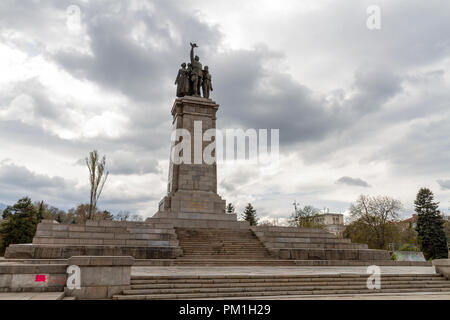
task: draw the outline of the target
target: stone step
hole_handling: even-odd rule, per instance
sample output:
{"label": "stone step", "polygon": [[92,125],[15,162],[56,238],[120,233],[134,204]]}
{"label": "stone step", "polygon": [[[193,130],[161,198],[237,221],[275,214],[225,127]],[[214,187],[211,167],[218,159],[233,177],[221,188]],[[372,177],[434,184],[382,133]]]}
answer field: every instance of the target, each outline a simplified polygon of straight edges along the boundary
{"label": "stone step", "polygon": [[321,244],[315,243],[264,243],[269,248],[279,249],[290,248],[295,248],[324,249],[368,249],[368,246],[366,244],[346,243],[325,243]]}
{"label": "stone step", "polygon": [[[188,288],[206,288],[211,287],[215,288],[230,287],[242,286],[244,282],[224,282],[202,283],[180,283],[167,282],[163,283],[151,283],[131,284],[131,290],[154,289],[165,289]],[[344,280],[340,281],[334,281],[330,280],[329,282],[312,281],[304,282],[298,281],[282,282],[273,280],[273,282],[262,282],[258,281],[252,282],[245,282],[245,287],[269,287],[280,286],[291,287],[307,285],[310,286],[330,286],[341,285],[343,286],[355,284],[362,285],[366,285],[366,281],[355,281],[353,282]],[[382,288],[386,285],[393,285],[397,284],[402,285],[414,284],[419,285],[423,285],[444,284],[448,286],[448,281],[443,280],[425,281],[420,280],[414,281],[382,281]]]}
{"label": "stone step", "polygon": [[221,246],[229,248],[243,249],[246,248],[249,250],[254,249],[265,248],[262,244],[258,243],[248,243],[250,244],[246,245],[243,243],[235,243],[217,242],[201,243],[195,244],[187,243],[181,239],[180,243],[184,246],[183,247],[189,248],[208,249],[214,247]]}
{"label": "stone step", "polygon": [[62,258],[66,259],[75,256],[132,256],[138,259],[174,259],[182,253],[178,247],[168,246],[153,246],[103,245],[89,245],[53,244],[49,245],[45,244],[12,244],[6,249],[5,256],[6,259],[14,258],[25,259],[58,259]]}
{"label": "stone step", "polygon": [[212,251],[214,250],[208,251],[189,251],[183,250],[183,255],[184,257],[191,256],[199,256],[220,255],[228,255],[249,256],[269,256],[269,254],[264,252],[259,253],[255,253],[251,251],[230,250],[222,250]]}
{"label": "stone step", "polygon": [[155,247],[164,246],[178,246],[178,240],[129,240],[121,239],[123,240],[115,239],[86,239],[66,238],[40,237],[35,237],[33,240],[33,244],[54,245],[108,245],[137,246],[148,247],[157,246]]}
{"label": "stone step", "polygon": [[232,244],[242,244],[242,241],[246,241],[251,242],[248,244],[257,244],[262,245],[258,239],[249,237],[245,238],[235,238],[231,237],[225,238],[218,238],[214,237],[208,238],[195,237],[189,238],[183,237],[178,236],[177,238],[187,244],[198,245],[196,244],[203,245],[207,245],[210,243],[205,243],[205,241],[210,241],[216,243],[220,242]]}
{"label": "stone step", "polygon": [[186,220],[196,220],[219,221],[224,221],[237,222],[237,214],[215,213],[207,213],[185,212],[160,212],[155,214],[155,216],[148,219],[147,218],[147,222],[152,222],[153,220],[160,219]]}
{"label": "stone step", "polygon": [[362,249],[320,249],[298,248],[283,248],[281,249],[272,249],[270,250],[273,255],[282,259],[305,260],[391,260],[388,252],[384,250]]}
{"label": "stone step", "polygon": [[[198,240],[193,241],[187,240],[183,238],[177,238],[181,241],[187,246],[211,246],[212,244],[216,245],[218,244],[222,244],[232,246],[242,246],[246,244],[250,246],[257,246],[264,247],[261,243],[254,239],[243,239],[235,240],[223,241],[210,239],[206,239],[202,241],[198,241]],[[204,242],[207,241],[209,242]]]}
{"label": "stone step", "polygon": [[334,234],[326,232],[271,232],[255,231],[255,234],[259,236],[273,237],[276,238],[280,237],[281,238],[309,238],[314,237],[333,238],[337,238]]}
{"label": "stone step", "polygon": [[181,236],[177,236],[177,238],[188,244],[190,243],[193,244],[208,244],[204,242],[206,241],[219,242],[234,244],[242,244],[243,241],[248,241],[255,244],[257,243],[261,245],[260,241],[256,238],[248,237],[226,237],[228,236],[220,237],[194,237],[194,236],[189,238]]}
{"label": "stone step", "polygon": [[176,227],[187,228],[208,229],[225,228],[236,229],[240,229],[249,230],[249,223],[245,221],[238,221],[216,220],[189,219],[181,219],[159,218],[153,218],[153,217],[149,219],[153,222],[162,223],[168,223],[172,224]]}
{"label": "stone step", "polygon": [[200,265],[209,266],[307,266],[311,267],[316,266],[368,266],[372,265],[385,266],[413,266],[428,267],[432,266],[431,262],[421,261],[403,261],[381,260],[302,260],[264,259],[265,260],[257,259],[253,260],[243,259],[238,260],[234,259],[212,259],[204,260],[179,258],[175,259],[135,259],[135,266],[202,266]]}
{"label": "stone step", "polygon": [[67,259],[6,259],[0,258],[0,267],[3,263],[3,265],[8,264],[67,264]]}
{"label": "stone step", "polygon": [[[343,278],[328,276],[329,277],[317,278],[250,278],[246,279],[241,278],[235,279],[224,278],[212,279],[136,279],[133,277],[131,281],[132,289],[153,288],[157,287],[166,288],[166,286],[171,287],[181,287],[188,285],[193,287],[202,286],[214,286],[223,287],[240,285],[244,284],[250,286],[271,286],[274,284],[282,284],[287,286],[304,284],[313,285],[343,284],[360,283],[366,283],[366,279],[362,278]],[[449,283],[449,281],[441,277],[383,277],[382,283],[390,284],[397,283],[405,284],[412,283],[421,283],[425,284],[430,283]]]}
{"label": "stone step", "polygon": [[88,220],[86,222],[86,226],[91,226],[110,227],[114,227],[137,228],[154,228],[171,229],[175,226],[169,222],[150,221],[146,222],[126,221],[118,221],[104,220],[96,221]]}
{"label": "stone step", "polygon": [[280,238],[268,237],[264,237],[260,240],[264,242],[279,244],[277,243],[333,243],[341,243],[345,244],[347,243],[351,243],[350,239],[329,238],[323,237],[301,238]]}
{"label": "stone step", "polygon": [[217,251],[209,251],[189,252],[183,251],[183,255],[184,257],[191,256],[209,256],[211,255],[211,259],[213,258],[212,256],[215,255],[228,255],[247,256],[269,256],[269,254],[264,252],[259,253],[249,252],[251,251],[246,252],[246,251],[243,252],[238,250],[234,251],[230,250],[219,250]]}
{"label": "stone step", "polygon": [[25,291],[21,291],[19,292],[10,292],[4,293],[3,291],[1,297],[0,295],[0,300],[44,300],[48,301],[53,300],[65,300],[64,296],[64,292],[47,292]]}
{"label": "stone step", "polygon": [[[169,224],[137,223],[128,222],[112,221],[102,221],[104,222],[96,221],[89,221],[84,224],[54,224],[42,223],[38,224],[37,229],[39,231],[65,231],[84,232],[82,231],[91,232],[112,232],[119,233],[128,231],[133,233],[133,230],[157,230],[154,232],[174,233],[173,225]],[[140,231],[144,233],[147,231]]]}
{"label": "stone step", "polygon": [[176,227],[175,229],[178,234],[187,235],[210,235],[225,234],[244,235],[248,233],[249,229],[243,229],[225,228],[203,229],[190,228],[186,228]]}
{"label": "stone step", "polygon": [[[230,266],[228,267],[245,266],[258,266],[262,267],[267,266],[296,266],[293,263],[284,261],[282,262],[276,262],[272,260],[268,259],[265,261],[260,258],[255,258],[257,259],[251,260],[247,259],[245,262],[237,261],[235,259],[216,259],[215,261],[204,259],[206,261],[202,262],[196,259],[196,262],[188,261],[181,259],[174,262],[173,266],[187,266],[191,267],[196,266],[200,267],[205,266],[210,267],[214,266],[219,267],[225,267]],[[234,260],[235,261],[230,261],[230,260]]]}
{"label": "stone step", "polygon": [[[35,237],[40,238],[40,237],[70,239],[103,239],[130,240],[163,240],[176,239],[176,235],[174,232],[170,233],[155,232],[151,232],[153,230],[148,230],[149,232],[145,233],[131,233],[127,231],[117,232],[100,232],[70,231],[61,231],[41,230],[37,230]],[[162,231],[160,229],[156,231]]]}
{"label": "stone step", "polygon": [[[227,229],[220,228],[216,229],[203,229],[181,228],[176,228],[177,236],[179,240],[179,244],[183,251],[183,255],[180,260],[186,259],[190,261],[188,263],[193,265],[200,264],[199,262],[193,262],[190,260],[200,260],[204,261],[209,260],[224,260],[231,259],[236,260],[243,259],[264,260],[270,258],[270,254],[250,229],[245,230]],[[224,265],[228,263],[213,261],[208,264]],[[181,264],[184,262],[177,262],[176,264]]]}
{"label": "stone step", "polygon": [[[364,273],[335,273],[331,274],[292,274],[294,275],[278,274],[259,275],[251,274],[225,275],[131,275],[131,281],[140,280],[159,280],[172,281],[176,280],[191,281],[215,281],[220,280],[231,281],[235,280],[244,281],[254,280],[287,279],[313,279],[317,281],[316,279],[367,279],[368,275]],[[385,273],[381,275],[387,279],[397,278],[406,279],[446,279],[439,274],[433,273],[398,273],[393,274]]]}
{"label": "stone step", "polygon": [[122,295],[117,295],[112,298],[120,300],[131,299],[184,299],[242,297],[308,295],[324,295],[349,294],[403,292],[450,292],[450,281],[437,274],[381,274],[381,289],[375,290],[368,290],[366,282],[368,274],[301,274],[299,275],[249,275],[185,276],[181,275],[173,276],[132,276],[130,289],[124,290]]}
{"label": "stone step", "polygon": [[284,291],[251,292],[203,293],[171,294],[140,295],[117,295],[113,296],[113,300],[149,300],[172,299],[183,299],[222,298],[233,297],[237,298],[254,297],[287,296],[293,295],[297,296],[306,295],[328,295],[351,294],[391,293],[430,292],[442,292],[450,295],[450,290],[447,288],[428,288],[406,289],[392,289],[368,290],[367,288],[364,290],[326,290],[308,291],[304,290],[298,291]]}
{"label": "stone step", "polygon": [[[248,286],[245,284],[236,284],[232,286],[186,287],[182,288],[166,288],[144,289],[138,289],[124,290],[122,294],[127,295],[156,294],[210,293],[251,292],[288,291],[311,291],[334,290],[362,290],[367,289],[367,284],[362,282],[361,283],[339,284],[321,284],[317,285],[301,284],[293,285],[275,284],[271,286]],[[381,289],[410,289],[414,291],[413,289],[421,289],[425,288],[432,289],[438,289],[445,288],[450,292],[450,281],[445,283],[437,283],[425,284],[421,283],[417,284],[413,282],[406,284],[400,284],[396,283],[390,284],[381,283]]]}
{"label": "stone step", "polygon": [[323,229],[313,228],[288,227],[280,226],[254,226],[250,228],[256,232],[281,232],[306,233],[319,233],[330,234],[329,232]]}
{"label": "stone step", "polygon": [[229,248],[237,248],[239,249],[248,248],[249,250],[255,248],[265,248],[259,243],[250,243],[247,245],[240,243],[230,243],[220,242],[200,243],[196,244],[186,243],[185,241],[181,241],[183,242],[183,247],[188,248],[200,248],[198,249],[207,248],[211,248],[212,246],[223,245],[228,247]]}
{"label": "stone step", "polygon": [[199,255],[184,255],[180,257],[176,258],[179,260],[185,260],[183,259],[192,260],[207,260],[232,259],[236,260],[241,259],[269,259],[273,260],[274,259],[269,256],[261,255],[251,255],[229,254],[213,254],[203,255],[197,254]]}

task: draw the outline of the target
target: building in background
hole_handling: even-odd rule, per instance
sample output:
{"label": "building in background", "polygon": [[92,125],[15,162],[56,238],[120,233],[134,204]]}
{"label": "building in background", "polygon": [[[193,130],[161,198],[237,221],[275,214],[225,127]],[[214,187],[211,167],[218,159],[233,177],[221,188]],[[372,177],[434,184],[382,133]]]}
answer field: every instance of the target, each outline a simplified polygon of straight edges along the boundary
{"label": "building in background", "polygon": [[320,224],[324,225],[325,229],[338,237],[342,237],[345,229],[344,222],[344,215],[340,213],[331,213],[327,211],[326,212],[319,214],[315,217],[315,221]]}

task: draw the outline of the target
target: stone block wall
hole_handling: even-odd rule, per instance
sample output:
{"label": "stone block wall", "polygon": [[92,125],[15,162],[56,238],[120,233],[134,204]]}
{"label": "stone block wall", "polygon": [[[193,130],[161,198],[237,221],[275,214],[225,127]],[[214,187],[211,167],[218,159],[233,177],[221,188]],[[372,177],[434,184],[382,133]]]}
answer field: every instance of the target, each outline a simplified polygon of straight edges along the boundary
{"label": "stone block wall", "polygon": [[54,259],[69,258],[73,256],[87,255],[98,256],[132,256],[138,259],[169,259],[178,257],[182,252],[178,245],[178,241],[173,225],[165,223],[102,221],[88,221],[84,224],[59,224],[53,221],[43,220],[38,226],[32,244],[20,244],[10,245],[5,252],[5,257],[27,259],[39,258],[44,259]]}
{"label": "stone block wall", "polygon": [[436,272],[442,275],[448,280],[450,280],[450,259],[436,259],[432,261],[432,263],[435,268]]}
{"label": "stone block wall", "polygon": [[272,255],[281,259],[308,260],[359,260],[363,261],[374,260],[389,260],[390,258],[388,251],[382,250],[372,250],[368,249],[366,244],[351,243],[350,239],[345,239],[337,238],[326,230],[311,228],[283,227],[257,226],[251,228],[260,241],[262,242]]}
{"label": "stone block wall", "polygon": [[64,264],[45,264],[35,265],[31,264],[27,265],[13,264],[15,265],[5,264],[6,265],[0,264],[0,292],[62,292],[66,283],[66,269],[68,267]]}
{"label": "stone block wall", "polygon": [[134,262],[134,258],[129,256],[114,257],[108,256],[101,257],[93,256],[73,256],[68,261],[68,265],[74,265],[80,267],[80,288],[71,289],[66,286],[65,293],[68,296],[72,296],[78,299],[105,299],[110,298],[116,294],[120,294],[124,290],[130,289],[131,283],[131,268]]}

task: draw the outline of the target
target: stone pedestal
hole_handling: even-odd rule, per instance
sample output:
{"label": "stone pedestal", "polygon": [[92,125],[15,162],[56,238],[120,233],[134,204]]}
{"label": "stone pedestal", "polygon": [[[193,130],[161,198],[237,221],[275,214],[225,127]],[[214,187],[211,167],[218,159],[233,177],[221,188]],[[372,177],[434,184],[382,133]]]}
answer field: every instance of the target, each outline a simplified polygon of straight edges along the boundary
{"label": "stone pedestal", "polygon": [[436,272],[442,275],[449,280],[450,280],[450,259],[434,259],[436,260],[432,260],[432,263],[435,268]]}
{"label": "stone pedestal", "polygon": [[133,222],[125,221],[88,221],[83,224],[60,224],[55,221],[44,220],[38,225],[32,244],[12,244],[6,249],[5,258],[12,259],[65,259],[75,256],[132,256],[137,259],[168,259],[175,258],[181,254],[173,225],[165,223]]}
{"label": "stone pedestal", "polygon": [[[167,195],[160,201],[158,211],[154,218],[163,218],[166,214],[181,213],[200,213],[218,215],[225,215],[225,202],[217,193],[217,168],[215,162],[208,164],[203,157],[199,158],[207,147],[212,141],[203,141],[203,135],[207,130],[216,128],[216,115],[219,105],[210,99],[188,96],[175,100],[172,110],[173,122],[173,130],[178,129],[183,129],[190,134],[190,157],[185,154],[188,161],[184,161],[181,163],[175,163],[171,156],[169,172]],[[177,141],[172,143],[171,155],[174,151],[175,145],[182,142]]]}
{"label": "stone pedestal", "polygon": [[129,256],[119,257],[74,256],[67,260],[70,267],[72,265],[80,267],[80,288],[74,289],[65,288],[65,295],[72,296],[78,299],[102,299],[111,298],[113,295],[121,293],[125,290],[130,289],[131,283],[131,268],[134,262],[134,258]]}

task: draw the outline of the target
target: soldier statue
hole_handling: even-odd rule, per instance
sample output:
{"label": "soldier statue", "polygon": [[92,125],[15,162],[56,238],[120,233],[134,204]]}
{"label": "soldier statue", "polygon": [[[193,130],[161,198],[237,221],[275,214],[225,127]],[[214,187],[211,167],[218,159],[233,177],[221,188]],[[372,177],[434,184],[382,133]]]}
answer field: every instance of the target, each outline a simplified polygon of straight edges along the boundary
{"label": "soldier statue", "polygon": [[175,83],[177,86],[177,91],[176,96],[178,97],[182,97],[186,95],[189,95],[189,73],[187,69],[186,68],[186,63],[182,63],[177,76]]}
{"label": "soldier statue", "polygon": [[205,98],[209,98],[210,92],[211,91],[213,91],[211,79],[211,73],[210,75],[208,66],[205,66],[203,72],[202,90],[204,99]]}
{"label": "soldier statue", "polygon": [[192,71],[191,77],[192,85],[192,93],[195,97],[200,95],[200,86],[202,82],[203,72],[202,68],[202,64],[199,61],[199,57],[196,55],[194,59],[194,48],[198,46],[195,42],[194,44],[190,43],[191,47],[190,56]]}
{"label": "soldier statue", "polygon": [[208,66],[205,66],[203,70],[198,56],[194,55],[194,48],[199,46],[195,43],[190,43],[191,48],[190,55],[190,63],[188,63],[186,69],[186,63],[182,63],[177,75],[175,82],[177,86],[176,97],[191,96],[201,96],[200,88],[202,91],[204,98],[209,98],[211,90],[213,91],[211,79],[211,74],[209,73]]}

